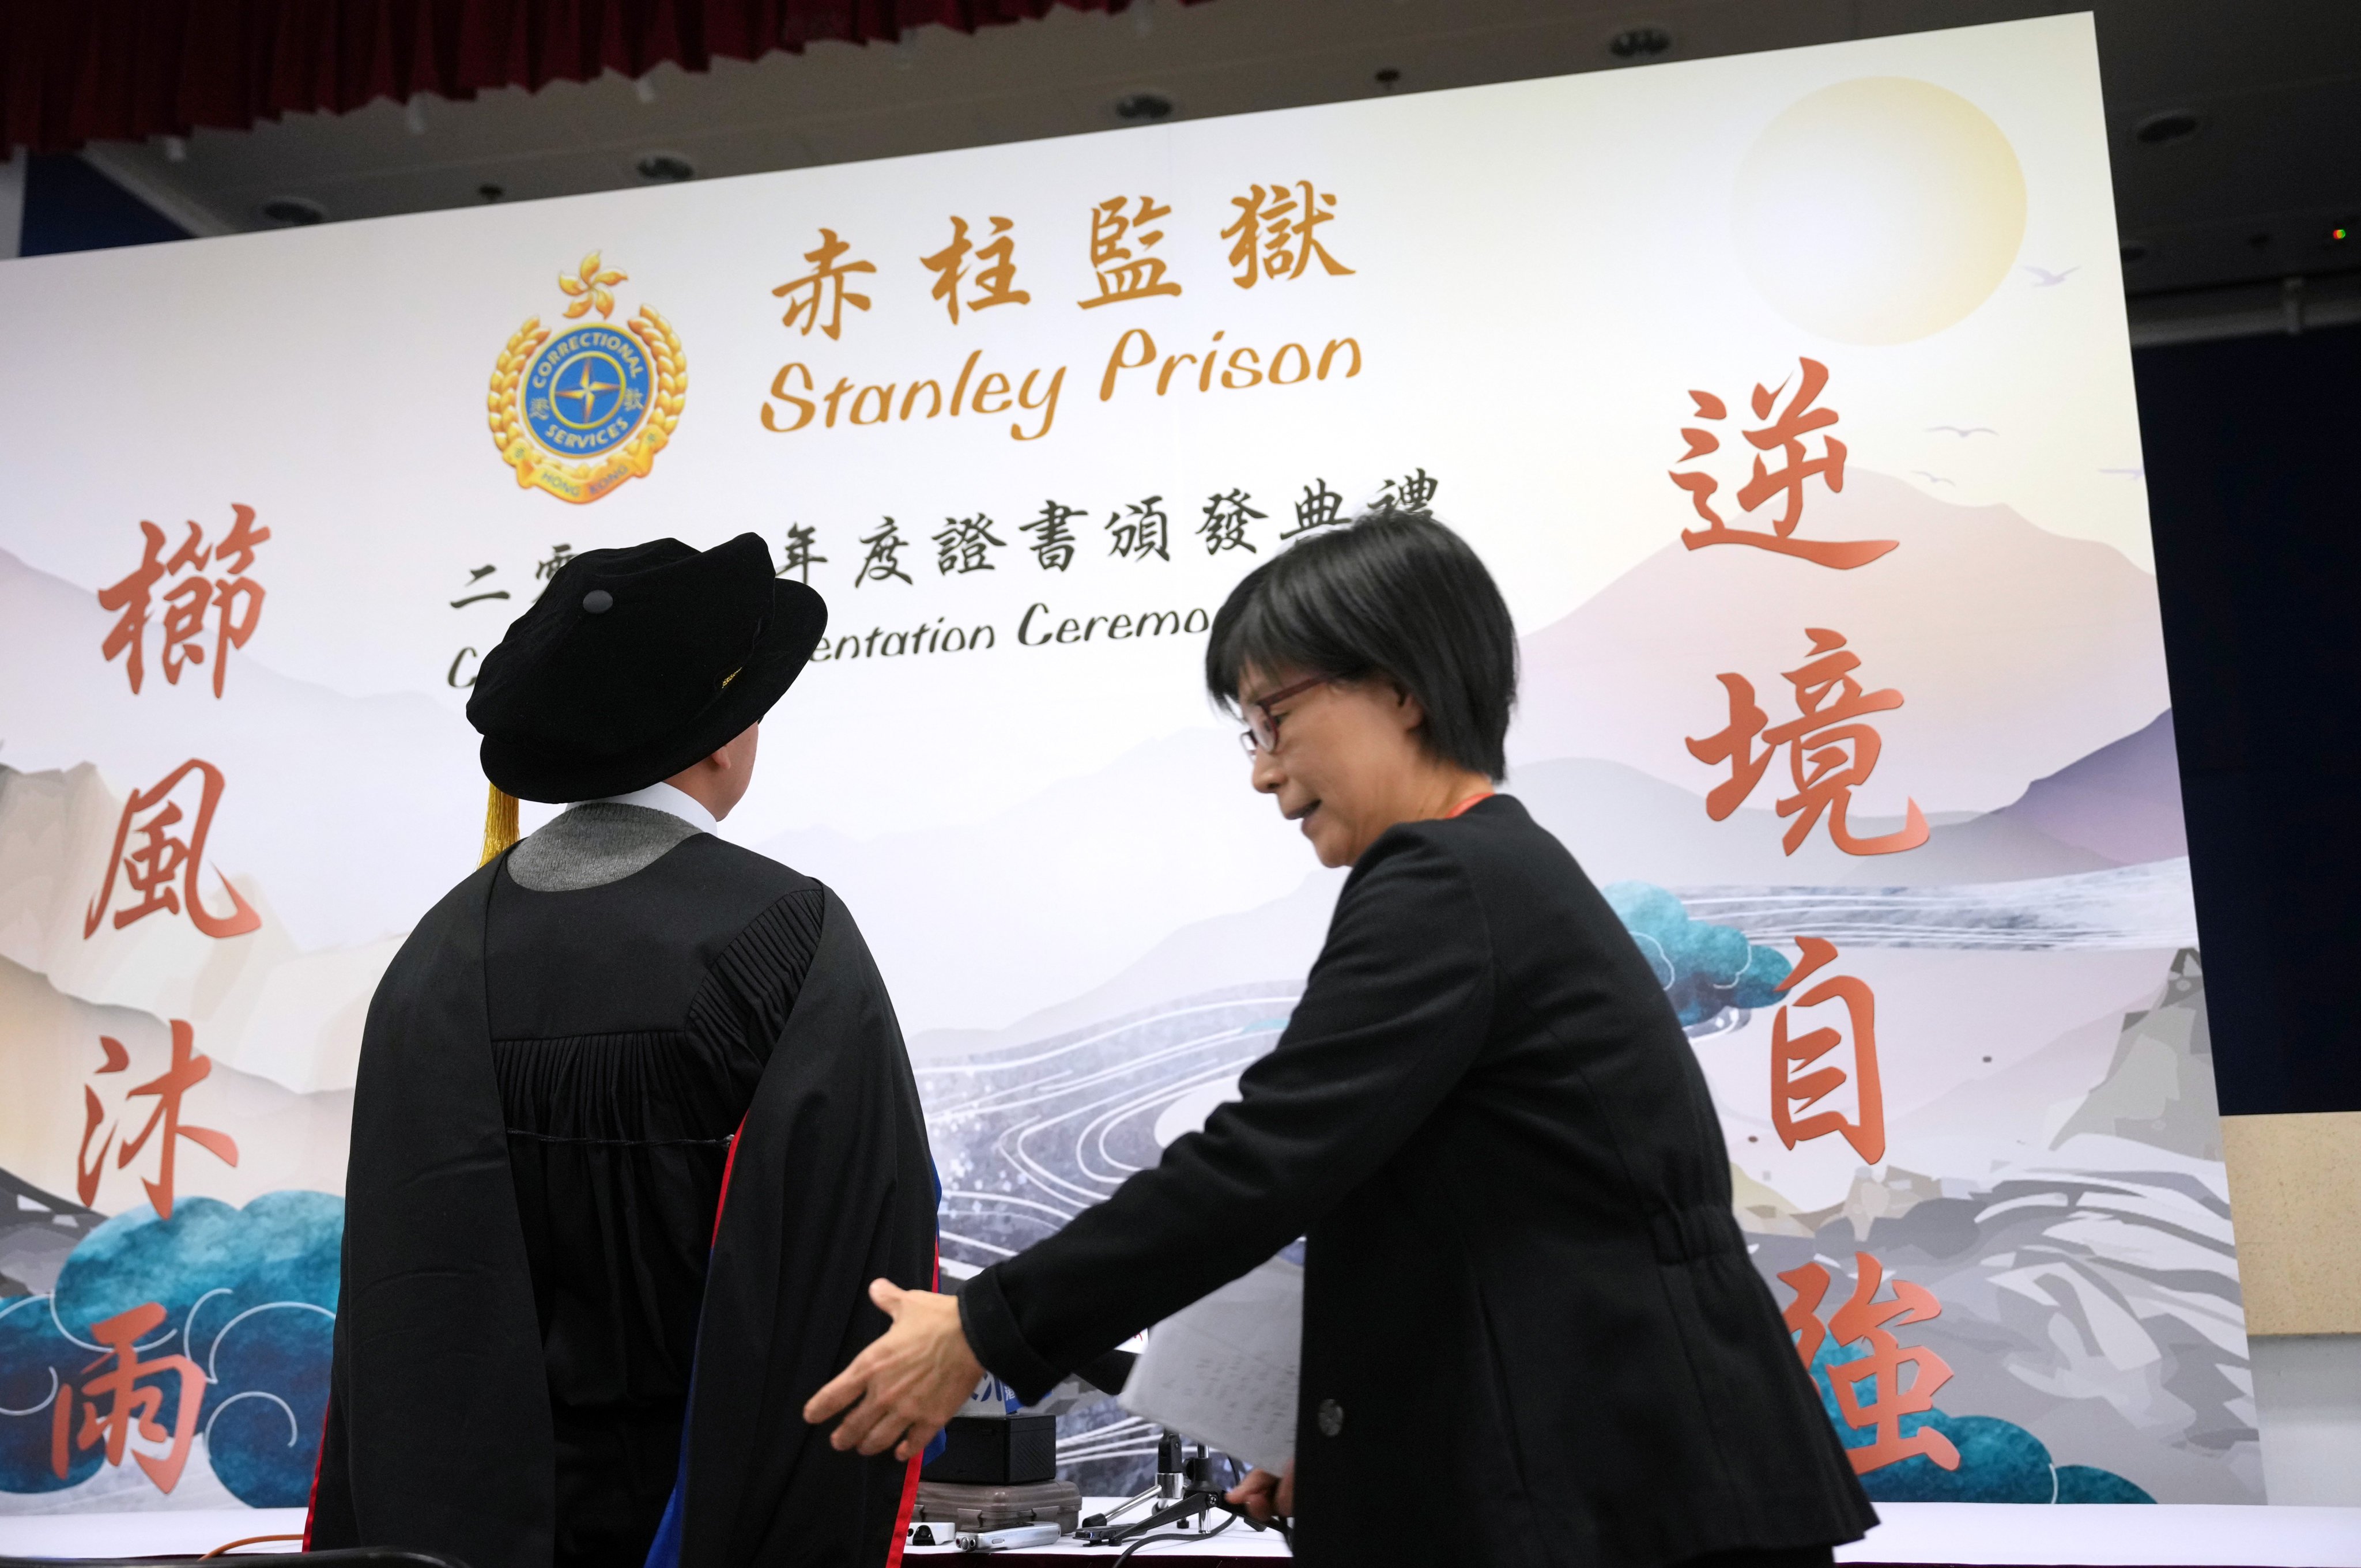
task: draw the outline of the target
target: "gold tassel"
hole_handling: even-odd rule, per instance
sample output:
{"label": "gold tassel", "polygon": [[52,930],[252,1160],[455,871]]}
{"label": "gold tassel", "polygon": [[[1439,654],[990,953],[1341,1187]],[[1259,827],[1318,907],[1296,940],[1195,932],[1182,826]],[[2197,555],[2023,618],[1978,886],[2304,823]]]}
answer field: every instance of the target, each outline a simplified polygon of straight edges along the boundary
{"label": "gold tassel", "polygon": [[513,846],[519,839],[519,799],[492,784],[489,790],[480,864],[488,863]]}

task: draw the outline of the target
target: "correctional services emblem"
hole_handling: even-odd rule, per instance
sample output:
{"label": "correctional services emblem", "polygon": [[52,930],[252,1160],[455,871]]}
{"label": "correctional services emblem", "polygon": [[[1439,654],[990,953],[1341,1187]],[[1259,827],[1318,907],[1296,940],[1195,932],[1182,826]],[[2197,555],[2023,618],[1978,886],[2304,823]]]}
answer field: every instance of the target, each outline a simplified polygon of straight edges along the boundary
{"label": "correctional services emblem", "polygon": [[608,324],[617,305],[611,286],[627,280],[626,273],[601,268],[601,254],[594,250],[571,275],[560,273],[558,286],[570,299],[564,318],[576,321],[596,311],[599,321],[552,331],[530,318],[508,341],[490,379],[489,422],[497,445],[522,488],[538,488],[566,502],[594,502],[629,479],[646,476],[678,422],[685,400],[686,367],[679,340],[662,315],[646,304],[622,324]]}

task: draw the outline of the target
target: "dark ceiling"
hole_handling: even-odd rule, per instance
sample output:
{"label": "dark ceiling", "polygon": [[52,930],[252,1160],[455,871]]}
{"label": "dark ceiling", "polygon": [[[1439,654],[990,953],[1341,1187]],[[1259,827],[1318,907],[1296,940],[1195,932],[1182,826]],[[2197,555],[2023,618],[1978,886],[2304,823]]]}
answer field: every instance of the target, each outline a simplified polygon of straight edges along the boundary
{"label": "dark ceiling", "polygon": [[2009,0],[1673,0],[1640,6],[1585,0],[1220,0],[1191,6],[1138,0],[1117,16],[1054,9],[1043,19],[966,35],[924,27],[892,47],[829,43],[693,75],[664,65],[645,78],[492,92],[464,104],[428,98],[172,140],[93,146],[87,159],[193,233],[228,233],[317,214],[329,221],[615,189],[668,177],[708,178],[1105,129],[1157,116],[1197,117],[1746,52],[2089,9],[2096,13],[2127,287],[2136,299],[2310,276],[2314,281],[2361,264],[2361,242],[2334,238],[2361,215],[2361,5],[2349,0],[2100,0],[2089,6]]}

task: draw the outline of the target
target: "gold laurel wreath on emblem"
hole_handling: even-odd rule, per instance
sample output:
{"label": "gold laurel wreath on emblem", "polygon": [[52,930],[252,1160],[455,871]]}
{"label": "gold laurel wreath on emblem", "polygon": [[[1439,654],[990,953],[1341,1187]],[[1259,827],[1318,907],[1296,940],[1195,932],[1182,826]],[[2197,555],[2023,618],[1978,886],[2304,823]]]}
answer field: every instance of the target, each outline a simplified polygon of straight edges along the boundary
{"label": "gold laurel wreath on emblem", "polygon": [[[542,489],[564,500],[581,505],[598,499],[631,477],[645,477],[676,426],[684,405],[687,378],[685,353],[669,323],[651,306],[643,304],[623,327],[642,345],[656,370],[645,422],[624,446],[590,462],[571,462],[550,455],[532,439],[520,405],[520,388],[528,365],[553,334],[536,316],[528,319],[508,340],[490,377],[488,422],[499,451],[515,471],[520,488]],[[628,280],[623,272],[601,269],[601,252],[592,251],[573,275],[559,274],[559,287],[574,300],[563,313],[576,319],[595,308],[602,318],[610,318],[616,304],[609,286]]]}

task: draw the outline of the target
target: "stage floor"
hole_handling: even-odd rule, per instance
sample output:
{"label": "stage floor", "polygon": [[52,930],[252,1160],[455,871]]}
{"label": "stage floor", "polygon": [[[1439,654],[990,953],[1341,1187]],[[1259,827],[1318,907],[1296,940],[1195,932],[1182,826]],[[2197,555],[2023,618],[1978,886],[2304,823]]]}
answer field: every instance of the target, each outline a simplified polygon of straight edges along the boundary
{"label": "stage floor", "polygon": [[[2361,1568],[2361,1508],[2193,1505],[2044,1507],[1943,1504],[1884,1504],[1880,1526],[1863,1541],[1838,1552],[1839,1562],[1864,1564],[2073,1565],[2077,1568]],[[0,1516],[0,1554],[56,1558],[196,1555],[240,1537],[302,1530],[302,1509]],[[1285,1552],[1274,1534],[1255,1535],[1240,1525],[1205,1541],[1159,1542],[1139,1553],[1140,1557],[1284,1558]],[[1110,1551],[1062,1544],[1003,1558],[1110,1557]],[[957,1554],[954,1548],[911,1549],[913,1558]],[[1115,1499],[1093,1499],[1089,1508],[1110,1507]]]}

